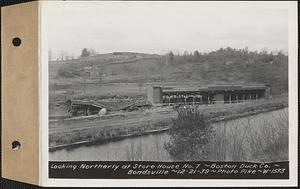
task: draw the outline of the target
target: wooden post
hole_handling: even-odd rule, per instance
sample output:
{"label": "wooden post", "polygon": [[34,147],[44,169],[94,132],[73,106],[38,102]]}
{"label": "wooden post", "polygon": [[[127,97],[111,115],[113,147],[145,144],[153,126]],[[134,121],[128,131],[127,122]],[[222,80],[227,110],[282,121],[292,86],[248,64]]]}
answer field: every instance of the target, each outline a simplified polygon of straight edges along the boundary
{"label": "wooden post", "polygon": [[100,71],[99,74],[99,87],[101,88],[102,83],[102,79],[101,76],[102,78],[102,73]]}
{"label": "wooden post", "polygon": [[207,93],[207,104],[209,104],[210,98],[209,97],[209,93]]}
{"label": "wooden post", "polygon": [[84,94],[86,94],[86,80],[84,76]]}
{"label": "wooden post", "polygon": [[227,127],[226,129],[227,124],[225,122],[224,125],[224,159],[222,159],[226,161],[226,160],[227,148],[226,150],[227,144],[226,145],[227,140]]}
{"label": "wooden post", "polygon": [[139,91],[141,94],[142,81],[142,76],[140,74],[139,85]]}

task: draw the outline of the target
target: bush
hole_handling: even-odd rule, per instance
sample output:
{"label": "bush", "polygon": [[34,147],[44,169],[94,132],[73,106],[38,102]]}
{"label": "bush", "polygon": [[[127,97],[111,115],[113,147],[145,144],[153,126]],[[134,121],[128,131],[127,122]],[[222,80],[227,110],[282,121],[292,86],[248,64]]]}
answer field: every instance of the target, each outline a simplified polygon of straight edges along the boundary
{"label": "bush", "polygon": [[64,69],[59,69],[57,73],[58,78],[59,77],[67,78],[71,78],[81,75],[79,73],[72,71],[67,71]]}
{"label": "bush", "polygon": [[185,107],[180,107],[176,110],[178,114],[177,118],[172,120],[172,124],[169,130],[170,136],[170,141],[164,145],[166,149],[174,160],[208,160],[209,150],[208,145],[211,141],[214,135],[214,132],[212,127],[206,120],[203,113],[198,110],[197,107],[191,107],[183,106]]}

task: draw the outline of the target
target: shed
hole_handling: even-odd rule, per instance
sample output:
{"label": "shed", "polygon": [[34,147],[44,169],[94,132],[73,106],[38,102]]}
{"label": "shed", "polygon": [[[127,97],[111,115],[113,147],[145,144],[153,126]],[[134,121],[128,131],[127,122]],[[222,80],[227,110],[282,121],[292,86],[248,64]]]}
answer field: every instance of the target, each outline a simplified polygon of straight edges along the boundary
{"label": "shed", "polygon": [[73,100],[69,100],[68,102],[67,100],[68,108],[68,112],[73,116],[82,116],[95,115],[99,113],[101,109],[106,108],[104,109],[110,110],[108,107],[98,102],[90,101]]}

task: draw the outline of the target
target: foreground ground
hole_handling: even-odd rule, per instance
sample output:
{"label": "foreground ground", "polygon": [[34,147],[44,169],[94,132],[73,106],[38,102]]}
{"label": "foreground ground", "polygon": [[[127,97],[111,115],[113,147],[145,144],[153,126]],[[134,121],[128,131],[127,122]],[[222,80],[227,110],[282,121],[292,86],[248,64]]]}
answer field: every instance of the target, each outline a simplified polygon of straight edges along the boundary
{"label": "foreground ground", "polygon": [[[129,112],[127,111],[117,111],[107,115],[103,116],[73,117],[74,118],[54,119],[49,121],[49,141],[50,151],[71,145],[95,141],[100,141],[114,140],[130,136],[142,135],[153,132],[156,132],[168,129],[172,119],[176,117],[176,111],[171,107],[148,107]],[[279,97],[281,98],[274,98],[271,100],[264,100],[254,101],[238,104],[214,105],[202,105],[197,108],[203,110],[206,116],[210,121],[215,122],[243,117],[283,108],[288,106],[287,102],[287,98]]]}

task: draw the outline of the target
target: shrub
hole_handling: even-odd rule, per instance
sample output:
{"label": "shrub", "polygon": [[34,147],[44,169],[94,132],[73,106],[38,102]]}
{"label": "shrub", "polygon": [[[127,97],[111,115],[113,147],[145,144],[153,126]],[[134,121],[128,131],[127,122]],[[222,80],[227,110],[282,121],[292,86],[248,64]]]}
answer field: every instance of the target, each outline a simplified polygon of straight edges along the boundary
{"label": "shrub", "polygon": [[68,71],[64,69],[59,69],[57,73],[58,78],[59,77],[66,78],[72,78],[77,76],[81,76],[80,75],[78,72],[74,71]]}
{"label": "shrub", "polygon": [[176,109],[178,116],[177,118],[172,120],[172,124],[169,129],[170,137],[170,141],[164,144],[166,149],[174,160],[207,160],[209,152],[208,145],[214,136],[214,132],[212,127],[206,120],[203,113],[198,110],[197,107],[189,106],[190,107],[184,106],[185,107],[180,107]]}

